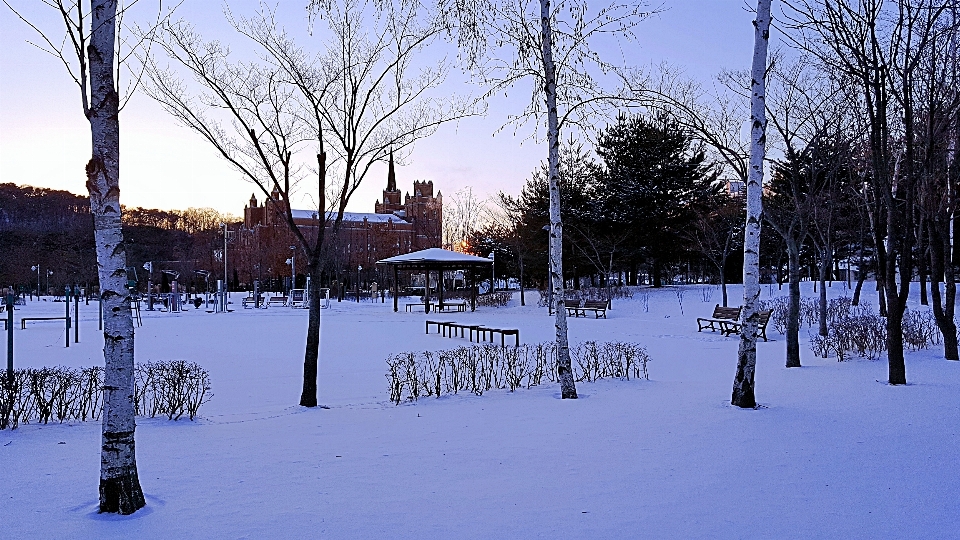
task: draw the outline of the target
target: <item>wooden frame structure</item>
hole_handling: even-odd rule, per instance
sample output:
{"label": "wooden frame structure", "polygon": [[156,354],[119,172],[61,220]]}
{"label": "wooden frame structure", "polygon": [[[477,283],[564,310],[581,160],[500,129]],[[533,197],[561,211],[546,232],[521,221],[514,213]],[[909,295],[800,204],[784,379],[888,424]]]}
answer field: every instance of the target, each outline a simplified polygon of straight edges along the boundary
{"label": "wooden frame structure", "polygon": [[[375,264],[393,268],[393,288],[394,312],[398,311],[399,303],[399,271],[421,271],[427,274],[427,292],[429,296],[430,272],[437,272],[438,304],[439,311],[444,311],[444,294],[443,273],[449,271],[464,270],[469,271],[469,279],[471,294],[470,303],[471,311],[475,311],[476,307],[477,287],[477,276],[482,275],[478,271],[488,272],[493,260],[439,248],[426,249],[381,260]],[[429,314],[430,308],[429,298],[424,304],[424,312]]]}

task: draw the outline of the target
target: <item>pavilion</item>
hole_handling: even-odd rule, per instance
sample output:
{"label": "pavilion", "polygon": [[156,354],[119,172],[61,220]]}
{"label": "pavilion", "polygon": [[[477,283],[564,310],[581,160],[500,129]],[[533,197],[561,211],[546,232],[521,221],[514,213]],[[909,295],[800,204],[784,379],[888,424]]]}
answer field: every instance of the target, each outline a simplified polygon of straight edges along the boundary
{"label": "pavilion", "polygon": [[[493,264],[493,260],[439,248],[430,248],[379,260],[376,264],[392,267],[394,275],[393,283],[394,312],[398,311],[399,283],[399,271],[424,271],[427,275],[427,295],[429,295],[429,272],[438,272],[438,307],[441,312],[444,308],[444,284],[443,273],[447,271],[466,270],[470,271],[471,305],[471,310],[475,312],[477,292],[477,271],[482,268],[487,269]],[[425,303],[425,312],[429,313],[430,303],[428,299]]]}

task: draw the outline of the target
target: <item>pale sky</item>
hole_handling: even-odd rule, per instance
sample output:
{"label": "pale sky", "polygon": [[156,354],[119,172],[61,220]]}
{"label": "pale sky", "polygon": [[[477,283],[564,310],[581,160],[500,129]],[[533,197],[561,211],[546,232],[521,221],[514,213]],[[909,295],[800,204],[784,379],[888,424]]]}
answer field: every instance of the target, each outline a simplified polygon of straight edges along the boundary
{"label": "pale sky", "polygon": [[[89,157],[89,128],[82,114],[79,92],[58,60],[27,43],[37,36],[4,6],[0,8],[0,182],[33,185],[85,194],[83,167]],[[136,95],[121,115],[121,200],[125,205],[165,209],[208,207],[239,215],[254,189],[213,152],[207,143],[177,123],[143,93]],[[493,135],[510,114],[520,114],[528,96],[514,96],[491,103],[486,118],[471,118],[442,128],[433,136],[418,142],[404,165],[397,168],[398,189],[409,191],[414,180],[431,180],[446,197],[467,186],[482,198],[500,191],[516,194],[530,174],[546,156],[546,144],[529,138],[529,131],[514,134],[512,128]],[[663,0],[663,12],[644,22],[636,30],[637,40],[622,44],[627,63],[643,67],[667,61],[707,84],[723,69],[748,69],[753,42],[752,16],[743,0]],[[192,22],[206,39],[220,39],[241,50],[245,45],[230,33],[222,12],[222,2],[210,0],[186,0],[176,15]],[[371,213],[386,183],[386,165],[372,171],[354,196],[348,210]],[[303,45],[310,46],[304,7],[307,0],[282,1],[278,15],[289,30],[304,37]],[[63,32],[49,10],[35,0],[9,0],[47,28]],[[233,13],[251,16],[259,3],[250,0],[228,1]],[[481,89],[463,84],[463,93],[478,93]],[[459,85],[464,76],[454,73],[449,82]],[[155,0],[141,0],[141,4],[156,4]]]}

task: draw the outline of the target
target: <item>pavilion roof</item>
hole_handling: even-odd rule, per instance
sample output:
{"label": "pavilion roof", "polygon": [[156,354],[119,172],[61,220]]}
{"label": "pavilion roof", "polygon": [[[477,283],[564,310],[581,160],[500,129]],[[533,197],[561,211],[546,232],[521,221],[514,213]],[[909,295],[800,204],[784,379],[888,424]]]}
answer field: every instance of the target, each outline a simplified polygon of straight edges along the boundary
{"label": "pavilion roof", "polygon": [[402,265],[445,266],[449,267],[460,266],[475,266],[479,265],[494,264],[491,259],[476,256],[439,248],[429,248],[422,250],[396,256],[377,261],[377,264],[392,265]]}

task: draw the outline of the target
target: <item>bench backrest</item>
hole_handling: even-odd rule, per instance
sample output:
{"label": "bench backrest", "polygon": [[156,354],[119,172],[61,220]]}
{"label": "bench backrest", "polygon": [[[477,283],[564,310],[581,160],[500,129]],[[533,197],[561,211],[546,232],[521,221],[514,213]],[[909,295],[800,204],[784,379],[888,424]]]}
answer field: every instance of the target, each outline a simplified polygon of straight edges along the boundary
{"label": "bench backrest", "polygon": [[730,307],[722,307],[718,304],[717,304],[713,313],[712,318],[716,319],[737,320],[740,318],[742,307],[738,307],[734,308]]}
{"label": "bench backrest", "polygon": [[602,300],[586,300],[584,303],[584,308],[595,309],[607,309],[607,302]]}
{"label": "bench backrest", "polygon": [[759,313],[759,320],[758,322],[759,326],[764,326],[768,323],[773,311],[772,309],[767,309],[769,310],[764,310]]}
{"label": "bench backrest", "polygon": [[580,301],[578,300],[564,300],[564,306],[567,308],[579,308],[580,306]]}

